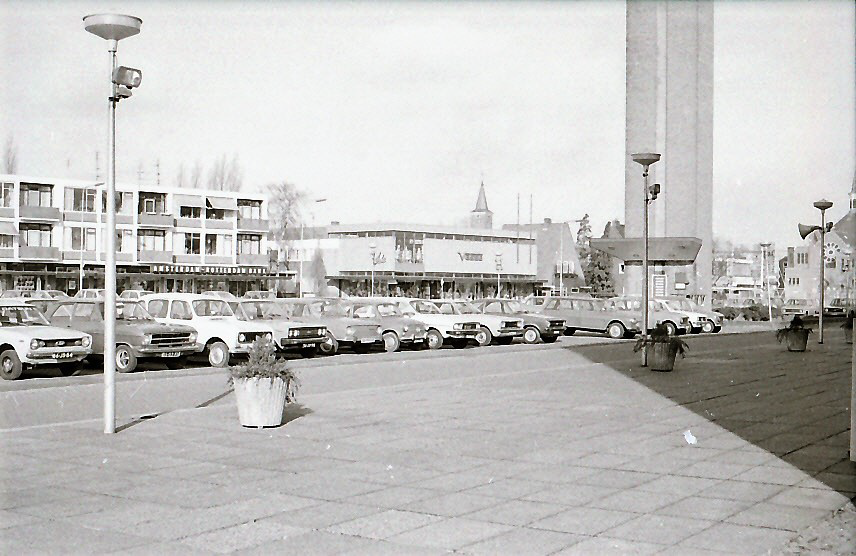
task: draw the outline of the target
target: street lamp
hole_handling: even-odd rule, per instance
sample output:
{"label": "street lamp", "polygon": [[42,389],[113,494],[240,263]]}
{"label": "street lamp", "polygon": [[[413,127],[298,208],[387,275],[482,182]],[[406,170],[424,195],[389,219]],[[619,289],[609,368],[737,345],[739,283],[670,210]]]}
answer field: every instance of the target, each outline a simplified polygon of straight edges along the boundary
{"label": "street lamp", "polygon": [[761,274],[767,294],[768,308],[769,320],[772,326],[773,317],[772,314],[772,307],[769,280],[767,273],[767,266],[766,262],[767,258],[767,251],[771,246],[771,242],[764,242],[760,244],[762,248],[762,269]]}
{"label": "street lamp", "polygon": [[[643,317],[643,328],[642,332],[643,340],[647,341],[648,335],[649,312],[648,301],[649,292],[648,275],[648,204],[655,199],[659,191],[659,184],[649,187],[648,183],[649,167],[660,160],[660,154],[656,153],[635,153],[631,155],[632,159],[643,167],[643,178],[644,182],[643,197],[644,201],[643,220],[643,259],[642,263],[643,281],[642,303]],[[647,347],[642,350],[643,367],[647,367]]]}
{"label": "street lamp", "polygon": [[495,251],[495,260],[497,275],[497,286],[496,297],[500,297],[500,293],[501,289],[500,284],[500,273],[503,267],[502,264],[502,253],[499,251]]}
{"label": "street lamp", "polygon": [[823,344],[823,338],[824,334],[823,325],[824,299],[825,287],[825,278],[824,273],[826,249],[825,244],[826,223],[825,218],[825,211],[833,206],[833,203],[825,199],[821,199],[812,205],[821,211],[820,244],[820,282],[819,286],[820,290],[819,325],[819,344]]}
{"label": "street lamp", "polygon": [[141,80],[141,71],[132,68],[118,67],[116,55],[119,40],[133,36],[140,32],[142,19],[132,16],[117,14],[94,14],[83,17],[85,30],[107,41],[110,58],[111,73],[110,94],[108,98],[109,114],[107,190],[106,195],[108,200],[105,224],[106,239],[105,284],[104,383],[104,433],[109,434],[115,433],[115,322],[116,312],[115,187],[115,115],[116,105],[120,99],[131,97],[131,88],[140,86]]}
{"label": "street lamp", "polygon": [[[299,269],[299,278],[297,281],[298,297],[302,297],[303,264],[303,262],[305,251],[305,246],[303,245],[304,235],[304,222],[302,217],[300,220],[300,240]],[[326,201],[326,198],[318,198],[313,200],[314,203],[321,203]],[[310,210],[312,218],[312,227],[314,230],[314,210]]]}
{"label": "street lamp", "polygon": [[373,241],[369,245],[372,265],[371,272],[371,277],[370,296],[374,298],[374,278],[375,266],[382,263],[386,262],[385,255],[382,253],[377,251],[377,246]]}

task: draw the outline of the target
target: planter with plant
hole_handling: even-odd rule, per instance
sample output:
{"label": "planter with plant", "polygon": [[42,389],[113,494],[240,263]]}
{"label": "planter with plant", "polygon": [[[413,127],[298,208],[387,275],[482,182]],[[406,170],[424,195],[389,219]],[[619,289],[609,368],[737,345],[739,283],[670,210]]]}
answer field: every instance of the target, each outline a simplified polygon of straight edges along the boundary
{"label": "planter with plant", "polygon": [[800,352],[804,352],[806,349],[808,337],[814,330],[805,326],[802,319],[798,316],[794,316],[788,326],[777,330],[776,338],[779,343],[786,342],[788,351]]}
{"label": "planter with plant", "polygon": [[681,339],[675,336],[669,334],[668,330],[663,324],[658,324],[647,338],[643,337],[638,338],[634,347],[634,352],[638,352],[645,349],[647,354],[647,361],[650,369],[656,371],[673,371],[675,360],[678,354],[683,358],[688,350],[688,345]]}
{"label": "planter with plant", "polygon": [[289,367],[285,360],[276,360],[274,342],[264,337],[260,337],[254,341],[249,351],[247,363],[229,366],[230,382],[233,386],[237,403],[240,423],[246,427],[274,427],[282,424],[286,404],[294,401],[299,385],[299,380]]}
{"label": "planter with plant", "polygon": [[846,344],[853,344],[852,336],[853,332],[853,327],[854,319],[856,319],[856,311],[850,310],[847,314],[844,322],[841,326],[844,331],[844,336]]}

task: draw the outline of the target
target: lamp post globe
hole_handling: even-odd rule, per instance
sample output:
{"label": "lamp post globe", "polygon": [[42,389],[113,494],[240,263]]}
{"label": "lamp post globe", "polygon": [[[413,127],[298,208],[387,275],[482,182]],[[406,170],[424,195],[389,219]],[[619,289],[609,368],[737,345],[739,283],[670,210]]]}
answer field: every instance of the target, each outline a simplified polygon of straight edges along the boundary
{"label": "lamp post globe", "polygon": [[130,87],[139,85],[139,72],[133,83],[116,82],[118,41],[138,34],[141,28],[142,20],[136,17],[122,14],[94,14],[83,17],[84,27],[86,31],[108,41],[108,50],[110,58],[110,80],[108,142],[108,163],[106,191],[106,216],[105,221],[106,239],[105,243],[104,350],[104,432],[108,434],[115,433],[115,391],[116,353],[115,334],[116,298],[115,172],[115,145],[116,123],[115,112],[117,101],[130,95]]}
{"label": "lamp post globe", "polygon": [[825,211],[833,206],[833,203],[825,199],[814,202],[813,206],[821,211],[820,243],[819,250],[820,254],[819,261],[820,270],[819,295],[819,344],[823,344],[824,336],[823,319],[825,300],[824,301],[825,293],[825,258],[826,254],[825,239],[826,228]]}
{"label": "lamp post globe", "polygon": [[[660,160],[661,156],[659,153],[649,152],[641,152],[631,154],[632,160],[643,166],[643,252],[642,271],[643,275],[642,306],[643,315],[642,330],[642,339],[647,341],[649,324],[649,307],[648,298],[649,294],[648,267],[648,205],[650,201],[648,196],[649,192],[648,175],[649,177],[649,167]],[[647,367],[647,346],[642,351],[642,366]]]}

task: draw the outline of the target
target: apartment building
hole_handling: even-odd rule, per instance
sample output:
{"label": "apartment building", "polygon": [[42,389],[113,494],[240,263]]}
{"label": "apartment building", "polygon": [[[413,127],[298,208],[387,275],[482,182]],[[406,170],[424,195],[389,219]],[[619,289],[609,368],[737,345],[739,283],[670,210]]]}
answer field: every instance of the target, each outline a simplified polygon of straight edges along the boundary
{"label": "apartment building", "polygon": [[[254,289],[273,289],[278,280],[286,280],[288,273],[271,266],[268,241],[267,201],[264,194],[175,188],[147,185],[116,184],[116,243],[117,289],[142,288],[154,290],[195,292],[209,289],[228,290],[238,294]],[[0,289],[57,289],[73,293],[81,288],[103,287],[104,279],[107,198],[104,184],[87,181],[0,174]]]}

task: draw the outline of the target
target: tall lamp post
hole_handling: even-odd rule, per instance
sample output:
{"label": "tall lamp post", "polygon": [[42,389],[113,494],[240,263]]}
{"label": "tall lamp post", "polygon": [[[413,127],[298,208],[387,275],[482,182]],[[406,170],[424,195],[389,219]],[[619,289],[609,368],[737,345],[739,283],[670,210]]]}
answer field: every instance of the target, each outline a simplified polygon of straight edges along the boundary
{"label": "tall lamp post", "polygon": [[495,260],[497,275],[497,284],[496,297],[500,297],[501,288],[500,285],[500,273],[503,267],[502,262],[502,253],[499,251],[495,251]]}
{"label": "tall lamp post", "polygon": [[118,67],[116,55],[119,40],[133,36],[140,32],[142,19],[132,16],[117,14],[95,14],[83,17],[85,30],[107,41],[110,58],[111,73],[110,94],[108,98],[109,116],[107,190],[107,209],[105,225],[106,240],[105,285],[104,381],[104,433],[109,434],[115,433],[115,364],[116,271],[115,178],[115,115],[116,105],[120,99],[131,97],[131,88],[140,86],[141,80],[141,71],[132,68]]}
{"label": "tall lamp post", "polygon": [[[660,160],[660,154],[656,153],[635,153],[631,155],[632,159],[643,167],[643,178],[644,182],[643,195],[644,202],[643,219],[643,259],[642,263],[643,283],[642,299],[643,323],[642,335],[644,340],[648,339],[649,307],[648,298],[649,294],[648,265],[648,204],[655,199],[659,189],[658,185],[655,189],[649,189],[648,177],[649,175],[649,167]],[[647,352],[647,347],[641,351],[643,359],[642,366],[646,367],[648,363]]]}
{"label": "tall lamp post", "polygon": [[371,259],[372,266],[371,271],[371,277],[370,296],[374,298],[374,279],[375,267],[379,264],[386,262],[385,255],[382,253],[377,251],[377,245],[373,242],[369,244]]}
{"label": "tall lamp post", "polygon": [[[304,229],[305,225],[301,217],[300,226],[300,252],[298,261],[299,263],[299,278],[297,282],[298,297],[302,297],[303,263],[304,256],[306,249],[303,244],[304,238]],[[326,201],[326,198],[318,198],[313,200],[314,203],[321,203]],[[314,211],[312,211],[312,227],[314,230]]]}
{"label": "tall lamp post", "polygon": [[760,244],[762,248],[762,266],[761,275],[766,291],[767,296],[769,321],[772,326],[773,319],[772,312],[771,293],[770,295],[769,278],[767,272],[767,256],[768,250],[771,246],[771,242],[764,242]]}
{"label": "tall lamp post", "polygon": [[825,211],[833,206],[833,203],[825,199],[821,199],[812,205],[821,211],[820,246],[820,255],[819,259],[820,269],[820,282],[819,286],[820,290],[819,325],[819,344],[823,344],[824,333],[823,324],[825,281],[825,277],[824,273],[826,249],[825,244],[826,223],[825,218]]}

